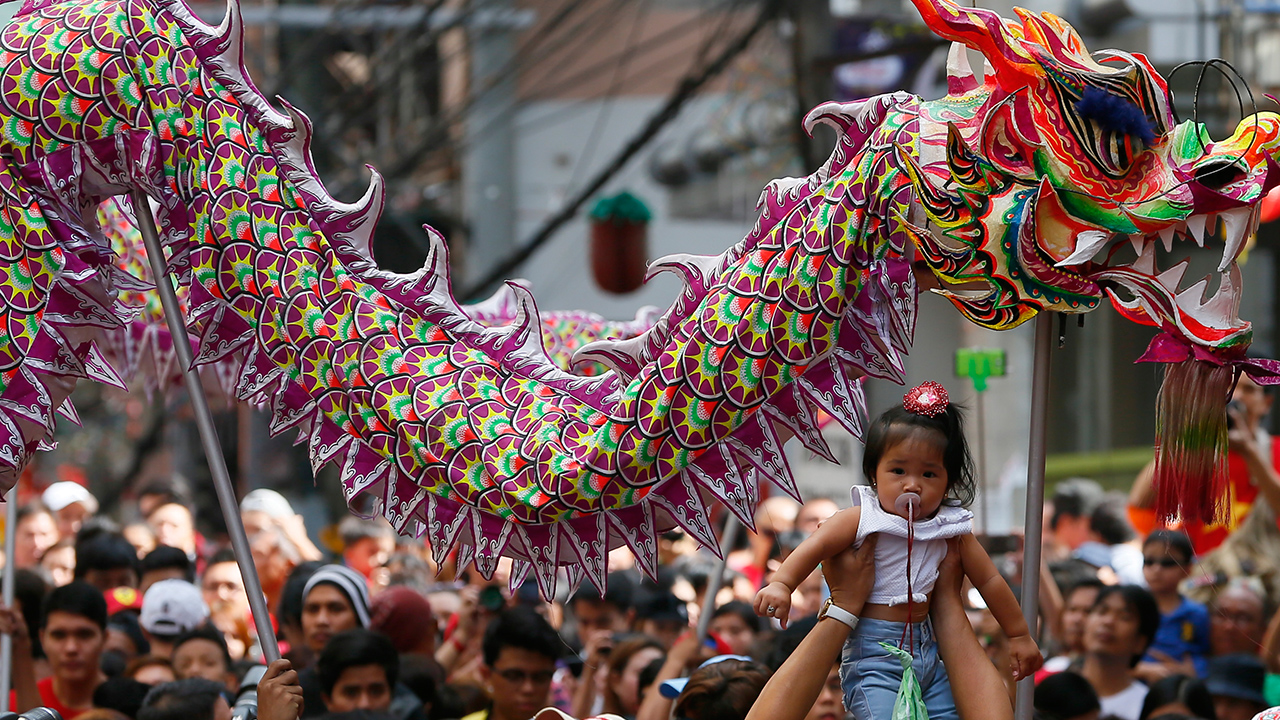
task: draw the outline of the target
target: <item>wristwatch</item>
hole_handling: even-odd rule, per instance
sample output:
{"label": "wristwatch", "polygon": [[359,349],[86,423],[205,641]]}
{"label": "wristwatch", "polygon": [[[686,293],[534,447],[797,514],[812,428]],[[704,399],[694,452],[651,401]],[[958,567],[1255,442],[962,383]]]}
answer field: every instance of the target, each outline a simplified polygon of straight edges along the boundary
{"label": "wristwatch", "polygon": [[828,597],[817,616],[819,620],[829,617],[845,624],[852,630],[856,628],[859,618],[853,614],[835,605],[830,597]]}

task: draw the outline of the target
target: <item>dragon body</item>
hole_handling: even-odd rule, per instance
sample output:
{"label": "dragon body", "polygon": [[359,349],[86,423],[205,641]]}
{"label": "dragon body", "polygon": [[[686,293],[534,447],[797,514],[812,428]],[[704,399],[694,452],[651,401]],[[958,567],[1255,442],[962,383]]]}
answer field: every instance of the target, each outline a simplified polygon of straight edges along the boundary
{"label": "dragon body", "polygon": [[[439,558],[455,546],[486,575],[503,555],[516,559],[513,584],[533,570],[544,594],[554,592],[558,569],[603,585],[608,549],[625,544],[647,573],[656,570],[656,532],[677,525],[715,549],[706,504],[721,501],[750,527],[759,481],[768,479],[797,494],[781,445],[791,435],[830,458],[817,429],[819,410],[860,435],[863,375],[901,380],[914,328],[917,288],[913,269],[931,269],[962,313],[987,327],[1010,328],[1042,311],[1087,312],[1108,296],[1131,319],[1160,326],[1195,356],[1182,364],[1223,375],[1249,342],[1249,326],[1235,315],[1240,289],[1235,262],[1264,192],[1280,180],[1271,170],[1280,140],[1280,116],[1256,114],[1225,141],[1211,142],[1198,125],[1173,123],[1166,84],[1142,57],[1117,53],[1105,66],[1089,56],[1071,28],[1054,16],[1023,13],[1019,23],[940,0],[915,0],[932,30],[982,53],[995,70],[976,78],[954,52],[948,97],[930,103],[905,93],[818,107],[807,121],[835,126],[840,137],[826,165],[808,177],[774,181],[762,193],[759,222],[744,240],[715,257],[673,256],[655,262],[651,272],[676,272],[686,281],[683,293],[643,333],[586,343],[573,357],[609,369],[596,377],[574,374],[548,356],[538,311],[526,287],[510,284],[506,319],[488,324],[452,299],[444,240],[428,229],[433,250],[421,272],[402,276],[377,269],[368,245],[384,199],[378,174],[358,203],[344,204],[328,195],[309,162],[309,121],[286,104],[281,113],[259,94],[243,70],[239,10],[233,1],[220,27],[207,26],[180,0],[28,1],[0,36],[0,323],[0,476],[7,485],[52,432],[54,415],[80,377],[123,385],[124,371],[103,348],[135,316],[126,296],[149,286],[121,268],[93,215],[101,201],[137,188],[154,198],[169,268],[183,288],[198,361],[234,368],[236,396],[271,408],[273,432],[297,431],[308,444],[313,465],[337,462],[347,502],[365,497],[400,530],[425,533]],[[1179,287],[1181,265],[1160,273],[1154,266],[1155,242],[1204,237],[1204,219],[1217,212],[1226,220],[1221,289],[1210,299]],[[1111,266],[1114,248],[1131,244],[1140,251],[1133,264]]]}
{"label": "dragon body", "polygon": [[[158,292],[153,289],[132,289],[119,292],[119,301],[135,315],[104,338],[103,349],[124,378],[141,378],[149,394],[182,385],[182,372],[165,319]],[[553,311],[540,313],[542,339],[548,355],[557,366],[587,376],[602,374],[606,369],[601,364],[574,360],[574,352],[587,344],[603,340],[622,340],[637,336],[652,327],[658,313],[656,308],[645,306],[629,321],[611,321],[596,314],[582,311]],[[113,198],[102,203],[96,211],[96,221],[116,258],[116,267],[142,282],[154,284],[144,242],[131,211],[121,199]],[[506,326],[517,317],[519,309],[514,293],[506,285],[485,301],[463,307],[470,317],[487,326]],[[236,357],[229,361],[208,364],[226,395],[232,395],[239,369]],[[185,286],[174,288],[185,314],[187,308]],[[65,401],[64,406],[72,413],[75,409]]]}

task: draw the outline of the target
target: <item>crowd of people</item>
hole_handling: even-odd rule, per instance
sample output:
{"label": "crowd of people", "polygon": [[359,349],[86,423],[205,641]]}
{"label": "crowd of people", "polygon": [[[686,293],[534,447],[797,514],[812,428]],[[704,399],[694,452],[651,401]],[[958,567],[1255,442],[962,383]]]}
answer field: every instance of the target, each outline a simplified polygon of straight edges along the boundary
{"label": "crowd of people", "polygon": [[[840,720],[848,716],[839,670],[850,627],[823,614],[831,604],[856,615],[875,600],[874,534],[859,549],[841,552],[787,579],[787,624],[752,605],[792,555],[849,501],[816,497],[803,504],[776,495],[759,503],[753,532],[743,532],[723,563],[678,530],[661,536],[656,579],[643,576],[626,550],[611,552],[605,588],[559,582],[560,595],[545,603],[531,578],[513,582],[507,560],[488,581],[452,558],[437,567],[424,540],[400,537],[384,522],[348,517],[338,524],[333,546],[318,547],[286,498],[271,490],[253,490],[239,508],[284,661],[266,666],[239,567],[229,550],[199,533],[191,505],[177,486],[152,483],[135,492],[137,516],[122,524],[105,515],[95,497],[75,482],[57,482],[19,509],[16,533],[16,604],[0,610],[0,631],[14,637],[11,708],[51,707],[66,720],[228,720],[250,698],[262,720],[294,720],[342,715],[353,720],[520,720],[613,715],[632,720]],[[1038,647],[1047,659],[1034,675],[1036,712],[1044,720],[1247,720],[1280,703],[1280,624],[1275,567],[1266,563],[1266,538],[1280,535],[1273,506],[1280,506],[1280,479],[1262,423],[1271,398],[1243,378],[1232,413],[1233,522],[1225,527],[1165,527],[1149,514],[1149,488],[1140,477],[1129,498],[1105,492],[1096,482],[1079,478],[1058,483],[1046,508]],[[961,544],[949,539],[932,594],[928,633],[935,634],[961,719],[1009,717],[1020,650],[987,600],[1021,587],[1021,537],[979,537],[999,573],[976,589],[958,568]],[[704,607],[711,613],[705,640],[693,633]]]}

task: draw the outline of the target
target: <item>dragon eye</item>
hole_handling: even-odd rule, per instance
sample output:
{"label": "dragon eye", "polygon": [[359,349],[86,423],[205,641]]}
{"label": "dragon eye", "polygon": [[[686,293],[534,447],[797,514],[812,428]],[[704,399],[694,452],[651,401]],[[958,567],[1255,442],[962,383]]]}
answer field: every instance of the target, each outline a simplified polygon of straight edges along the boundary
{"label": "dragon eye", "polygon": [[1134,147],[1139,144],[1133,137],[1127,134],[1104,130],[1100,134],[1101,156],[1109,170],[1121,173],[1126,173],[1131,166],[1140,147]]}

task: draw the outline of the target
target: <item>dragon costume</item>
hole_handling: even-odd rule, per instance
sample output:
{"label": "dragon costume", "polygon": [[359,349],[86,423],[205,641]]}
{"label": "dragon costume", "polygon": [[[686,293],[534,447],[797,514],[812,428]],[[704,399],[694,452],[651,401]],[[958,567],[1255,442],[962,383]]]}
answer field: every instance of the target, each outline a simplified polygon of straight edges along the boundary
{"label": "dragon costume", "polygon": [[[181,372],[165,320],[158,292],[151,290],[122,290],[118,300],[135,315],[132,320],[106,335],[102,348],[125,378],[137,377],[145,382],[148,394],[182,385]],[[619,340],[631,338],[651,328],[658,315],[656,307],[644,306],[633,320],[617,322],[584,311],[553,311],[540,314],[543,342],[552,361],[561,368],[585,375],[600,375],[606,368],[598,363],[574,361],[573,354],[584,345],[601,340]],[[134,277],[148,283],[154,282],[142,237],[132,213],[120,199],[113,198],[101,203],[96,214],[97,223],[115,255],[117,267]],[[487,300],[463,307],[470,317],[488,326],[506,326],[518,316],[519,305],[510,287],[504,286]],[[239,366],[234,357],[230,361],[206,364],[201,368],[211,368],[225,395],[233,395]],[[177,287],[178,301],[186,311],[185,287]],[[66,414],[76,413],[69,399],[62,404]]]}
{"label": "dragon costume", "polygon": [[[902,93],[816,108],[806,122],[831,124],[841,135],[827,163],[809,177],[774,181],[762,193],[759,222],[744,240],[715,257],[673,256],[656,261],[651,272],[675,272],[686,281],[683,293],[641,335],[586,344],[574,357],[609,368],[595,377],[570,373],[547,356],[537,309],[526,287],[509,285],[515,313],[499,327],[479,322],[452,298],[445,241],[428,228],[432,250],[422,271],[407,276],[381,271],[371,259],[370,238],[384,201],[380,176],[354,205],[328,195],[309,161],[309,121],[285,102],[279,111],[255,89],[242,64],[240,12],[233,0],[220,27],[202,23],[182,0],[29,0],[0,34],[0,328],[0,486],[8,487],[53,430],[53,415],[81,377],[123,386],[125,369],[104,346],[133,317],[126,296],[148,286],[121,268],[93,214],[101,201],[138,187],[154,199],[170,270],[186,293],[187,322],[198,341],[197,363],[222,363],[234,369],[236,396],[271,408],[273,432],[298,431],[316,468],[336,462],[348,503],[365,496],[398,530],[425,532],[438,559],[457,545],[462,559],[490,575],[502,555],[516,559],[513,584],[533,570],[543,593],[553,593],[559,567],[603,586],[608,549],[625,544],[646,573],[656,569],[656,533],[676,525],[715,549],[706,504],[721,501],[749,526],[761,479],[797,494],[781,445],[790,435],[829,458],[815,419],[820,410],[860,435],[863,375],[900,380],[913,333],[917,290],[912,265],[928,265],[964,315],[988,328],[1010,328],[1043,311],[1086,312],[1108,296],[1128,318],[1165,329],[1154,358],[1174,361],[1161,403],[1162,468],[1173,473],[1222,449],[1225,419],[1185,412],[1200,397],[1221,416],[1226,389],[1250,339],[1250,325],[1236,317],[1240,288],[1236,261],[1264,192],[1279,181],[1280,117],[1265,112],[1246,119],[1228,139],[1214,143],[1198,124],[1174,124],[1166,83],[1142,56],[1114,52],[1095,61],[1070,26],[1052,15],[1020,12],[1020,23],[941,0],[915,0],[932,30],[983,54],[994,70],[975,78],[960,51],[952,54],[948,96],[932,102]],[[1214,213],[1225,221],[1220,290],[1206,301],[1201,283],[1180,289],[1184,263],[1163,271],[1154,266],[1155,243],[1202,239]],[[1195,495],[1175,508],[1194,516],[1208,507]],[[1139,257],[1128,265],[1108,262],[1131,243]]]}

